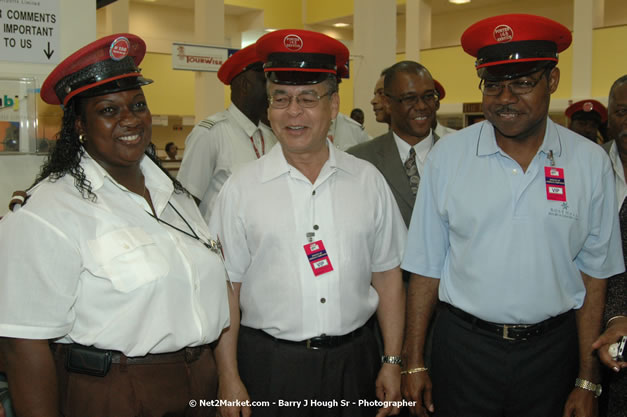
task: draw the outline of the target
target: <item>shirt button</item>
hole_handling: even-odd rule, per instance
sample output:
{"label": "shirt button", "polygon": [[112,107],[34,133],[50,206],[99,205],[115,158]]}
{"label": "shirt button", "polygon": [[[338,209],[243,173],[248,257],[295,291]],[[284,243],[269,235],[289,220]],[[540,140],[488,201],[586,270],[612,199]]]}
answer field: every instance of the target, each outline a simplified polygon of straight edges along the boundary
{"label": "shirt button", "polygon": [[320,302],[324,304],[325,302],[326,304],[326,298],[322,298],[321,297]]}
{"label": "shirt button", "polygon": [[125,243],[121,246],[125,249],[129,249],[129,245]]}
{"label": "shirt button", "polygon": [[316,195],[316,191],[314,189],[312,192],[312,195]]}
{"label": "shirt button", "polygon": [[313,228],[314,230],[318,230],[319,228],[319,226],[318,225],[314,225]]}
{"label": "shirt button", "polygon": [[517,169],[513,169],[512,171],[515,176],[518,172],[518,170]]}

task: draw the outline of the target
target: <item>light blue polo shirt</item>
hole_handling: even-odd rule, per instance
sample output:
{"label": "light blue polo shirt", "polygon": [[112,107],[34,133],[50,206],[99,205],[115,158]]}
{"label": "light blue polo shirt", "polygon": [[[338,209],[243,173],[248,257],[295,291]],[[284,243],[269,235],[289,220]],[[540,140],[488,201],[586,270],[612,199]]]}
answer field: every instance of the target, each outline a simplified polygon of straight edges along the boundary
{"label": "light blue polo shirt", "polygon": [[[428,156],[412,216],[402,268],[421,275],[440,279],[439,292],[440,299],[482,319],[499,323],[536,323],[582,305],[586,293],[580,271],[596,278],[605,278],[624,271],[613,174],[609,158],[601,147],[548,120],[544,142],[526,172],[496,144],[493,126],[487,121],[473,125],[438,141]],[[556,168],[563,168],[566,202],[548,199],[544,167],[551,167],[551,150]]]}

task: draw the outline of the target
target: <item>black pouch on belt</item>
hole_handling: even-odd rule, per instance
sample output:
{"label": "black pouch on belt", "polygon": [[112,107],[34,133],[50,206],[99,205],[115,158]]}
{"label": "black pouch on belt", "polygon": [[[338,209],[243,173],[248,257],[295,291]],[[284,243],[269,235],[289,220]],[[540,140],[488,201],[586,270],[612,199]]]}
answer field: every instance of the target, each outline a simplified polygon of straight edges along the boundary
{"label": "black pouch on belt", "polygon": [[69,346],[66,353],[66,369],[71,372],[86,374],[88,375],[102,377],[106,376],[111,366],[112,358],[112,352],[108,350],[103,350],[92,347],[83,346],[74,344]]}

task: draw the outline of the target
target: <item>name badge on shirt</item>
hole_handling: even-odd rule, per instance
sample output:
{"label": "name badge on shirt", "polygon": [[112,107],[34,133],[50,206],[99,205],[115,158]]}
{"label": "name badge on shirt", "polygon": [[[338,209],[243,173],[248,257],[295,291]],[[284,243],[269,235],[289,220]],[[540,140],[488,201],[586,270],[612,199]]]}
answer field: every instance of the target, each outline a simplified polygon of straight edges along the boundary
{"label": "name badge on shirt", "polygon": [[545,167],[545,176],[547,199],[553,201],[566,201],[566,193],[565,184],[564,169],[555,167]]}
{"label": "name badge on shirt", "polygon": [[323,243],[322,240],[318,240],[318,241],[306,244],[304,247],[307,257],[312,269],[315,276],[318,276],[328,272],[333,271],[333,268]]}

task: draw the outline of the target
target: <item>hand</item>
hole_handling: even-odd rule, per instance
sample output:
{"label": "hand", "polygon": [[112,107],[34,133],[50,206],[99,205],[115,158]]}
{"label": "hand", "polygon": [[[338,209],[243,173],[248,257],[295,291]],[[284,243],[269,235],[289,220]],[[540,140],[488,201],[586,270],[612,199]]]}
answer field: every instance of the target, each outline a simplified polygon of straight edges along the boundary
{"label": "hand", "polygon": [[[379,372],[376,382],[376,396],[381,401],[386,401],[390,402],[395,401],[401,401],[402,398],[400,389],[401,377],[400,373],[402,368],[398,365],[384,363]],[[391,406],[389,407],[383,407],[379,409],[376,417],[382,417],[390,415],[398,415],[401,409],[397,406]]]}
{"label": "hand", "polygon": [[0,402],[0,417],[6,417],[5,411],[3,406]]}
{"label": "hand", "polygon": [[610,325],[602,335],[593,343],[592,348],[596,350],[601,361],[607,366],[611,368],[616,372],[618,372],[622,369],[627,368],[627,362],[617,362],[611,357],[608,351],[610,345],[617,342],[621,337],[627,335],[627,317],[619,317],[611,321]]}
{"label": "hand", "polygon": [[564,410],[563,417],[598,417],[598,403],[593,392],[579,388],[574,388],[567,400]]}
{"label": "hand", "polygon": [[427,371],[410,374],[403,375],[402,380],[402,392],[405,399],[416,403],[413,407],[409,407],[411,414],[422,417],[428,417],[427,410],[432,414],[435,410],[432,398],[432,383]]}
{"label": "hand", "polygon": [[[238,401],[241,403],[250,402],[250,398],[244,385],[240,378],[220,378],[218,393],[218,399],[234,402]],[[242,405],[238,406],[233,406],[229,407],[225,406],[219,407],[217,414],[220,417],[250,417],[252,412],[250,405]]]}

